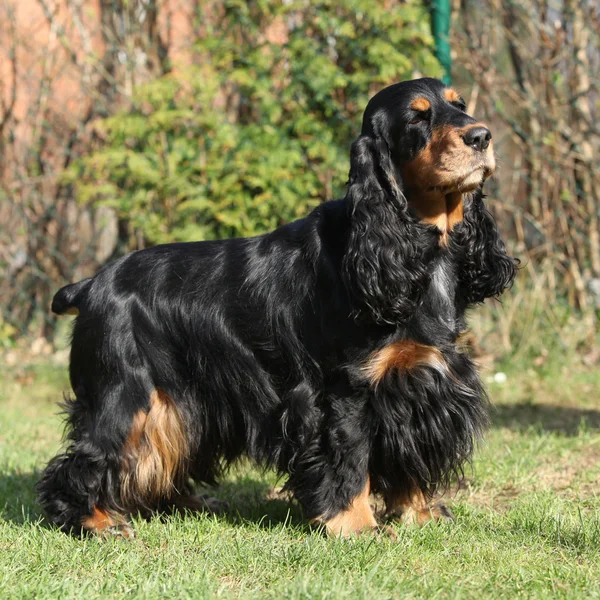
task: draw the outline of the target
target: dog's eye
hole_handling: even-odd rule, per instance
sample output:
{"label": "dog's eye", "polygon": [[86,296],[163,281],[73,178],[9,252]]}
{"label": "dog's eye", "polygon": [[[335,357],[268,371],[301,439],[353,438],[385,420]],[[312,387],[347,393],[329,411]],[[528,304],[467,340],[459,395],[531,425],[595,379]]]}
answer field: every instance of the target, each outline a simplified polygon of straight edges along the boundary
{"label": "dog's eye", "polygon": [[415,111],[413,118],[410,122],[410,124],[417,124],[421,122],[426,121],[429,119],[430,114],[431,110],[425,110],[423,111]]}
{"label": "dog's eye", "polygon": [[453,103],[453,105],[463,112],[466,112],[466,105],[464,101],[463,100],[459,100],[459,101]]}

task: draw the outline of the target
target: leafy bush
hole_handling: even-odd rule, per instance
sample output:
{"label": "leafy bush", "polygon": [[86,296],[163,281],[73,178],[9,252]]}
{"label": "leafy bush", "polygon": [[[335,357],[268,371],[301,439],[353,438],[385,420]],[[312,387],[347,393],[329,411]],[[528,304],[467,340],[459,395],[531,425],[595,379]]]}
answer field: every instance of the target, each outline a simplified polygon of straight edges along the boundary
{"label": "leafy bush", "polygon": [[413,76],[416,71],[437,77],[442,72],[432,53],[428,17],[420,1],[380,3],[363,0],[308,2],[300,1],[230,0],[220,8],[211,3],[213,14],[203,16],[192,62],[136,90],[129,107],[96,127],[102,142],[95,152],[74,164],[67,175],[82,202],[94,201],[115,207],[137,237],[141,233],[146,243],[254,235],[303,215],[318,202],[342,194],[348,168],[349,145],[359,132],[362,112],[371,94],[386,85]]}

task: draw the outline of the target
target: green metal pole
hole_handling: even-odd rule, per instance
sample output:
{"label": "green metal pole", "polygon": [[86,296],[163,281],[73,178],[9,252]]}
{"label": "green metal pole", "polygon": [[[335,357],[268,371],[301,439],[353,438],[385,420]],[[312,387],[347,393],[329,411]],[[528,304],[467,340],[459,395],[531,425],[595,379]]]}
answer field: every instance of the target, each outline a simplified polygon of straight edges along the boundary
{"label": "green metal pole", "polygon": [[430,4],[431,22],[432,33],[435,41],[435,53],[436,57],[444,69],[445,73],[441,80],[447,85],[451,85],[451,71],[452,63],[449,38],[451,18],[451,7],[450,0],[431,0]]}

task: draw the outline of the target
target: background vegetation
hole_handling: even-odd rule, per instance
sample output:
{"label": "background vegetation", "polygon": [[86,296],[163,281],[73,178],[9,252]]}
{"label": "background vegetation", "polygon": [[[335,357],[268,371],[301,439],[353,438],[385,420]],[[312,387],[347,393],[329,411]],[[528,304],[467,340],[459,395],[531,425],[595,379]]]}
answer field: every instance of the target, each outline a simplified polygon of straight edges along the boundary
{"label": "background vegetation", "polygon": [[[6,0],[0,8],[0,68],[0,224],[0,337],[5,345],[38,338],[39,349],[52,347],[57,321],[48,311],[49,300],[60,285],[89,275],[105,262],[127,251],[165,241],[254,235],[307,213],[316,203],[344,194],[349,147],[360,128],[362,111],[372,93],[395,81],[423,75],[440,76],[444,73],[434,57],[427,2],[419,0],[266,1],[158,0]],[[502,314],[492,307],[488,316],[501,341],[486,349],[497,355],[522,351],[522,341],[531,344],[531,329],[539,323],[566,348],[592,360],[597,337],[600,296],[599,169],[594,158],[600,150],[597,74],[600,70],[600,15],[593,0],[454,0],[451,41],[454,83],[468,100],[468,111],[491,123],[500,164],[497,178],[487,186],[490,204],[513,251],[526,265],[515,304]],[[514,320],[525,310],[531,317],[524,334]],[[587,327],[572,339],[572,319],[583,319]],[[539,355],[548,343],[539,339],[533,352]]]}
{"label": "background vegetation", "polygon": [[104,139],[95,152],[74,164],[66,179],[74,185],[80,201],[91,199],[114,208],[128,217],[130,229],[140,233],[145,243],[256,235],[307,214],[317,203],[343,194],[349,145],[360,129],[361,118],[371,90],[410,77],[415,67],[436,74],[441,72],[430,51],[431,43],[425,9],[414,1],[390,11],[381,3],[346,1],[326,3],[286,2],[230,2],[217,11],[191,50],[191,64],[183,69],[175,70],[137,89],[126,109],[100,123]]}

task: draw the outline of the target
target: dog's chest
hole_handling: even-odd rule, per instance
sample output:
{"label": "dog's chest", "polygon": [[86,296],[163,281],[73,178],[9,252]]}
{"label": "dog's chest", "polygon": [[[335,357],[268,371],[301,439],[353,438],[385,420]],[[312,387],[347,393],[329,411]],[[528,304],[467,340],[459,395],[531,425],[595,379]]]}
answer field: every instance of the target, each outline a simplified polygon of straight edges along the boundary
{"label": "dog's chest", "polygon": [[423,299],[423,303],[420,310],[419,319],[431,335],[437,332],[452,334],[456,331],[458,317],[456,304],[457,276],[453,263],[447,258],[443,256],[434,263],[428,289]]}

